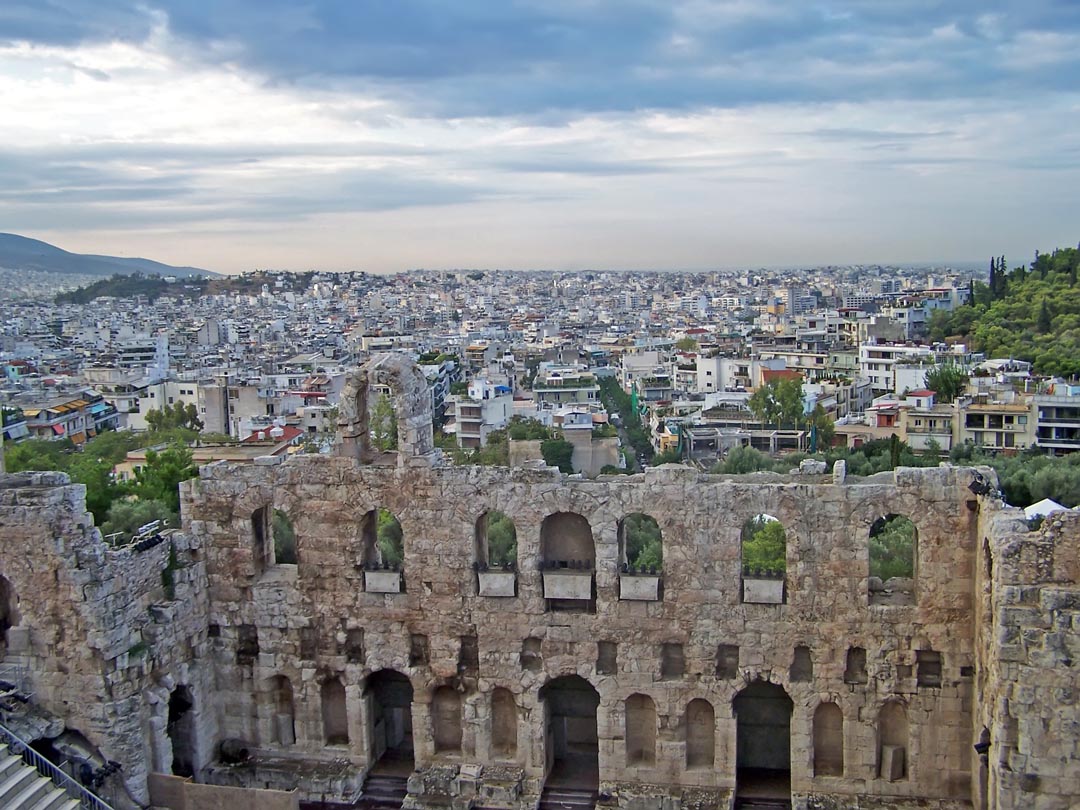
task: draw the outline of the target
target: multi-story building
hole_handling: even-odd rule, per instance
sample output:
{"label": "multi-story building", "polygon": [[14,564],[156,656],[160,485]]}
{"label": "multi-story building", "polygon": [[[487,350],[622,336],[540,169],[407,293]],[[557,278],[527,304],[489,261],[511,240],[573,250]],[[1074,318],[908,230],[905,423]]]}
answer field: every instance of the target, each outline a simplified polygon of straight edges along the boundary
{"label": "multi-story building", "polygon": [[1062,455],[1080,450],[1080,385],[1068,384],[1055,381],[1045,392],[1034,395],[1036,426],[1036,439],[1038,446],[1055,455]]}
{"label": "multi-story building", "polygon": [[485,379],[475,379],[469,382],[467,395],[458,395],[453,401],[455,413],[456,432],[459,446],[465,449],[474,449],[485,446],[490,432],[506,427],[513,414],[513,396],[510,387],[495,384]]}
{"label": "multi-story building", "polygon": [[575,403],[589,404],[599,400],[599,388],[595,375],[582,365],[557,365],[542,363],[533,384],[534,397],[538,409],[555,407]]}

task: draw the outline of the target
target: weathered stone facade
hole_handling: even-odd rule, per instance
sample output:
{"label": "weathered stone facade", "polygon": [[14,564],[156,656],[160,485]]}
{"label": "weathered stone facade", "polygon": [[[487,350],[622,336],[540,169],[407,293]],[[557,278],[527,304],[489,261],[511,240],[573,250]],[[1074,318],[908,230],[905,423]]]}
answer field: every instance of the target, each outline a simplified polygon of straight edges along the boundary
{"label": "weathered stone facade", "polygon": [[[407,429],[395,464],[367,453],[359,414],[345,413],[353,441],[340,456],[300,456],[248,466],[214,463],[182,487],[184,528],[169,541],[143,551],[107,551],[83,506],[81,489],[54,475],[8,476],[0,490],[0,570],[18,599],[7,651],[31,668],[38,698],[123,765],[132,793],[144,799],[147,771],[170,772],[179,754],[201,779],[263,787],[298,785],[310,798],[352,798],[367,771],[387,749],[412,755],[409,806],[532,808],[559,757],[594,756],[603,803],[628,807],[728,807],[753,768],[790,769],[790,793],[796,808],[1069,808],[1080,799],[1080,717],[1074,661],[1080,660],[1080,514],[1059,514],[1031,533],[1019,512],[969,490],[974,471],[962,468],[904,469],[863,479],[818,475],[719,477],[669,465],[640,475],[585,481],[551,471],[441,466],[420,424],[398,413]],[[869,604],[869,532],[873,521],[890,514],[907,515],[918,528],[914,605]],[[744,602],[739,536],[745,520],[760,513],[775,516],[787,530],[787,569],[780,605]],[[663,572],[654,600],[640,582],[621,587],[619,522],[634,512],[654,516],[663,532]],[[509,591],[502,570],[498,596],[479,595],[485,553],[477,522],[490,509],[512,517],[517,532],[517,565]],[[405,550],[403,570],[372,569],[370,514],[388,508],[400,520]],[[258,516],[268,507],[286,512],[296,529],[297,565],[277,565]],[[255,758],[236,767],[215,764],[219,744],[228,738],[246,741]],[[179,689],[194,706],[181,723],[166,724]],[[367,587],[368,573],[387,574],[401,590]],[[390,383],[408,387],[408,370],[396,370]]]}

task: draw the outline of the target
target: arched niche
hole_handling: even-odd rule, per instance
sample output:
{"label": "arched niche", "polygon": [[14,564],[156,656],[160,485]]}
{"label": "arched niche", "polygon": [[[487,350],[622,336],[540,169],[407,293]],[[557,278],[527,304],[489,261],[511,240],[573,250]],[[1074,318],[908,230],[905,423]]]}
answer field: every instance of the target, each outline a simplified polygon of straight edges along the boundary
{"label": "arched niche", "polygon": [[268,503],[252,511],[250,518],[250,538],[255,575],[260,576],[276,566],[297,564],[297,551],[295,531],[291,520],[284,511],[272,508]]}
{"label": "arched niche", "polygon": [[624,735],[625,739],[627,765],[648,766],[654,765],[656,760],[656,711],[655,704],[651,697],[638,693],[627,698],[624,705],[625,723]]}
{"label": "arched niche", "polygon": [[369,464],[376,461],[383,451],[373,442],[372,427],[386,416],[380,412],[380,396],[385,394],[394,429],[399,466],[404,466],[409,458],[431,456],[435,450],[432,420],[432,398],[427,380],[414,361],[406,354],[390,352],[377,355],[363,366],[347,373],[340,398],[338,427],[340,440],[339,453]]}
{"label": "arched niche", "polygon": [[436,753],[460,753],[462,744],[462,710],[460,693],[449,686],[441,686],[436,689],[433,695],[431,712],[432,718],[434,746]]}
{"label": "arched niche", "polygon": [[271,742],[283,746],[289,746],[295,743],[295,713],[293,689],[290,679],[283,675],[277,675],[269,679],[267,692],[270,714]]}
{"label": "arched niche", "polygon": [[878,777],[888,781],[899,781],[907,778],[908,768],[908,738],[909,732],[906,708],[900,701],[891,700],[884,703],[879,711],[878,722]]}
{"label": "arched niche", "polygon": [[631,513],[618,522],[618,532],[620,560],[622,571],[658,573],[662,570],[663,560],[663,549],[662,532],[656,519],[646,513]]}
{"label": "arched niche", "polygon": [[760,513],[748,519],[744,524],[741,531],[742,601],[749,603],[779,604],[786,601],[785,577],[786,571],[787,533],[778,519],[766,513]]}
{"label": "arched niche", "polygon": [[905,515],[889,514],[876,519],[869,530],[869,563],[868,596],[870,604],[895,605],[915,605],[918,547],[918,531],[914,523]]}
{"label": "arched niche", "polygon": [[686,768],[710,768],[714,767],[715,751],[715,712],[711,703],[707,700],[698,698],[689,702],[686,712]]}
{"label": "arched niche", "polygon": [[499,510],[487,510],[477,519],[475,527],[475,552],[476,560],[482,570],[489,568],[513,571],[517,564],[517,537],[515,524],[511,518]]}
{"label": "arched niche", "polygon": [[518,712],[517,705],[513,695],[507,688],[497,687],[492,691],[491,706],[491,741],[492,753],[497,757],[504,759],[513,759],[517,752]]}
{"label": "arched niche", "polygon": [[736,795],[754,795],[790,801],[790,724],[793,702],[781,686],[759,680],[749,684],[736,695],[732,704],[736,720]]}
{"label": "arched niche", "polygon": [[365,702],[370,744],[369,755],[369,765],[374,765],[384,759],[390,762],[411,763],[414,755],[412,716],[413,686],[405,675],[397,671],[384,669],[371,674],[364,683],[363,698]]}
{"label": "arched niche", "polygon": [[840,708],[835,702],[823,702],[816,708],[813,718],[813,754],[814,776],[844,776],[844,742],[843,735],[844,719]]}
{"label": "arched niche", "polygon": [[565,675],[547,682],[540,690],[539,695],[544,708],[544,736],[545,769],[551,780],[570,779],[582,787],[596,787],[598,783],[598,753],[599,749],[597,719],[600,696],[593,685],[578,675]]}
{"label": "arched niche", "polygon": [[591,527],[587,519],[579,514],[571,512],[558,512],[549,515],[542,521],[540,551],[545,569],[555,569],[578,568],[591,570],[595,565],[595,545]]}
{"label": "arched niche", "polygon": [[345,687],[338,677],[330,677],[323,682],[320,689],[320,700],[323,725],[324,741],[326,745],[348,745],[349,739],[346,693]]}
{"label": "arched niche", "polygon": [[195,743],[194,698],[188,686],[177,686],[170,695],[168,706],[167,731],[172,750],[172,772],[173,776],[193,777],[195,769]]}

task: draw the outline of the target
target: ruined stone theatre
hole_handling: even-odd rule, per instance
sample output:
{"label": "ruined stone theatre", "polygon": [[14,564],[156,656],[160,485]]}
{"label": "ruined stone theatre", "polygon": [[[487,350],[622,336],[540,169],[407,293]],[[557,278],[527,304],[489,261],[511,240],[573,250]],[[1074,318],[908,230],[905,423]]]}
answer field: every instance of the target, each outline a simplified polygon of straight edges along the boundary
{"label": "ruined stone theatre", "polygon": [[[751,807],[1065,810],[1080,805],[1080,514],[1057,512],[1034,530],[969,468],[900,469],[866,478],[845,477],[843,469],[787,475],[717,476],[674,465],[586,481],[542,466],[518,469],[452,466],[434,449],[429,391],[418,369],[403,355],[381,355],[350,374],[342,400],[337,453],[208,465],[181,487],[182,525],[142,543],[106,546],[85,507],[84,489],[57,473],[22,473],[0,477],[0,665],[21,673],[20,688],[42,717],[39,738],[75,733],[100,762],[116,762],[112,806],[148,806],[161,791],[183,797],[185,785],[265,791],[267,808],[286,790],[292,802],[356,803],[381,775],[400,780],[403,807],[520,810],[561,802],[642,810]],[[890,590],[870,576],[871,530],[892,515],[914,524],[914,575]],[[760,515],[781,523],[787,547],[783,574],[755,571],[742,565],[743,526]],[[400,441],[396,452],[380,453],[368,441],[368,391],[392,390]],[[662,566],[628,565],[626,521],[633,515],[654,520],[662,545]],[[494,558],[488,524],[495,513],[515,538],[511,557]],[[285,520],[295,541],[287,555],[278,541]],[[392,525],[400,560],[384,541],[384,525]]]}

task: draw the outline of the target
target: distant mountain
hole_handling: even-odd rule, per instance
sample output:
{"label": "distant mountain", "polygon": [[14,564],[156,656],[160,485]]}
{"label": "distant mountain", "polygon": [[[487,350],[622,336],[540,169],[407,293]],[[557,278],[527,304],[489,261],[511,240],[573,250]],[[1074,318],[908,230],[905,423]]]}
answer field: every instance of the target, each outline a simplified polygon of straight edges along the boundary
{"label": "distant mountain", "polygon": [[128,275],[136,273],[176,276],[219,276],[214,272],[192,267],[177,267],[142,258],[131,258],[71,253],[42,241],[8,233],[0,233],[0,268],[72,274],[108,276],[118,273]]}

